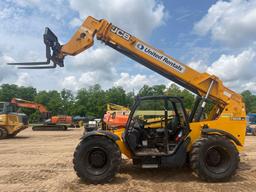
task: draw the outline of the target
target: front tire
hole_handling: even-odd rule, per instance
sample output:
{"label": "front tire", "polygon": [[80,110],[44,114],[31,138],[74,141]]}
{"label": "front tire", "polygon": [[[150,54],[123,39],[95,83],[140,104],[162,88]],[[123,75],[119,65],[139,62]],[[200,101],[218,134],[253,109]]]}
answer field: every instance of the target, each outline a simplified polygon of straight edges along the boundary
{"label": "front tire", "polygon": [[212,182],[220,182],[229,180],[235,174],[238,167],[239,161],[239,154],[235,146],[231,141],[226,138],[222,136],[214,135],[209,136],[201,138],[193,144],[191,153],[190,154],[190,161],[191,167],[198,177],[204,180]]}
{"label": "front tire", "polygon": [[17,137],[15,136],[19,133],[15,133],[13,134],[8,134],[8,138],[12,138]]}
{"label": "front tire", "polygon": [[104,136],[91,136],[83,140],[82,140],[75,150],[73,159],[74,169],[78,177],[87,182],[93,183],[95,184],[99,183],[103,183],[111,181],[119,170],[121,162],[121,154],[119,149],[117,145],[110,139]]}
{"label": "front tire", "polygon": [[2,127],[0,127],[0,139],[4,139],[7,138],[8,133],[6,129]]}

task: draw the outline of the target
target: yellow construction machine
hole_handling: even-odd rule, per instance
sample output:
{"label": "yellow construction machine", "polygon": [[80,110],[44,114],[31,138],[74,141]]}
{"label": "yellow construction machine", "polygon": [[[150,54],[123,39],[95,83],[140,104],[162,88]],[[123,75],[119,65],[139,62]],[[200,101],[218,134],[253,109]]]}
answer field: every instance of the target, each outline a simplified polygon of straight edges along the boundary
{"label": "yellow construction machine", "polygon": [[21,131],[27,128],[28,128],[28,117],[23,113],[17,113],[16,110],[16,106],[9,102],[0,102],[0,139],[11,138],[9,137],[14,137]]}
{"label": "yellow construction machine", "polygon": [[131,110],[127,107],[126,107],[119,105],[111,103],[108,103],[107,106],[107,110],[105,114],[104,113],[103,122],[103,129],[110,129],[114,128],[123,127],[125,126],[128,120],[129,115],[130,111]]}
{"label": "yellow construction machine", "polygon": [[112,112],[120,111],[127,112],[128,111],[129,113],[130,109],[129,108],[124,106],[112,103],[108,103],[107,106],[107,111],[111,113]]}
{"label": "yellow construction machine", "polygon": [[[180,85],[197,95],[192,111],[189,115],[184,108],[182,98],[177,97],[159,96],[138,98],[131,110],[126,126],[120,129],[109,131],[98,130],[85,134],[74,152],[74,168],[77,174],[81,179],[94,183],[103,183],[111,180],[119,170],[122,154],[133,160],[133,164],[146,168],[169,167],[182,167],[189,161],[192,169],[201,179],[208,181],[225,181],[235,174],[239,163],[239,152],[243,149],[246,129],[246,115],[244,103],[240,95],[224,86],[222,81],[216,76],[205,73],[201,73],[178,61],[172,57],[103,19],[99,20],[89,16],[66,44],[60,45],[57,38],[51,30],[47,27],[44,36],[45,41],[47,62],[27,63],[12,63],[12,65],[26,65],[19,68],[26,68],[39,69],[60,67],[64,66],[64,58],[69,55],[75,56],[93,46],[95,37],[110,47]],[[155,115],[142,115],[137,112],[146,111],[158,111]],[[155,127],[150,125],[153,118],[160,120]],[[52,61],[53,65],[49,66]]]}

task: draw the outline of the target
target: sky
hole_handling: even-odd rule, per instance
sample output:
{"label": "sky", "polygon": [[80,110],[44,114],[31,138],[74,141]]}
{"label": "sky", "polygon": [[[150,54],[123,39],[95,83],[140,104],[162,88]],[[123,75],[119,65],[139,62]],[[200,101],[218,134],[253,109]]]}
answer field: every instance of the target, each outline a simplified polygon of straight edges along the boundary
{"label": "sky", "polygon": [[20,86],[32,86],[40,90],[55,90],[69,89],[75,92],[82,88],[87,88],[97,83],[105,89],[115,86],[121,86],[128,91],[137,91],[145,84],[152,86],[158,84],[170,85],[172,82],[126,57],[96,40],[93,47],[75,57],[65,57],[65,68],[38,70],[19,70],[12,66],[7,66],[6,62],[45,61],[45,49],[42,37],[46,26],[51,28],[55,33],[62,44],[68,41],[73,34],[87,16],[92,16],[98,19],[106,19],[120,28],[161,50],[185,64],[201,72],[207,72],[221,78],[226,86],[238,92],[249,90],[256,94],[256,0],[232,0],[228,1],[204,0],[171,0],[167,1],[161,0],[70,0],[1,0],[0,5],[0,84],[7,83],[16,84]]}

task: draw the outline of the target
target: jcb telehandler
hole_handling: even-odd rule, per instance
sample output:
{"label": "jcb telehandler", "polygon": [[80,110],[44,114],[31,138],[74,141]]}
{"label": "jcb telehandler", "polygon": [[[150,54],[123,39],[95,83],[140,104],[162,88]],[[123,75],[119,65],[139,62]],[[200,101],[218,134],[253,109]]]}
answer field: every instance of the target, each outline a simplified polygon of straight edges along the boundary
{"label": "jcb telehandler", "polygon": [[15,105],[9,102],[0,102],[0,140],[2,139],[14,137],[21,131],[27,128],[28,128],[28,117],[23,113],[18,113],[17,114]]}
{"label": "jcb telehandler", "polygon": [[[224,86],[222,82],[218,77],[205,73],[201,73],[178,61],[160,50],[155,48],[103,19],[99,21],[92,17],[88,17],[79,28],[71,39],[65,45],[60,45],[56,36],[47,27],[44,36],[46,47],[47,62],[27,63],[13,63],[13,65],[31,65],[19,68],[39,69],[60,67],[64,66],[63,60],[65,56],[70,55],[74,56],[86,50],[94,44],[94,37],[114,49],[191,91],[197,95],[192,112],[188,115],[184,108],[182,98],[162,96],[156,97],[146,97],[138,98],[130,113],[126,127],[112,131],[96,131],[86,134],[81,140],[74,153],[74,168],[78,176],[84,180],[94,183],[100,183],[110,181],[118,171],[121,163],[121,153],[132,159],[134,164],[146,168],[169,167],[181,167],[189,160],[192,170],[202,179],[208,181],[225,181],[235,174],[239,163],[239,152],[243,149],[246,127],[246,119],[245,106],[240,95]],[[137,111],[155,110],[157,115],[152,115],[145,119],[146,115],[138,115]],[[52,60],[53,66],[48,66]],[[153,122],[152,119],[156,119],[158,123]]]}

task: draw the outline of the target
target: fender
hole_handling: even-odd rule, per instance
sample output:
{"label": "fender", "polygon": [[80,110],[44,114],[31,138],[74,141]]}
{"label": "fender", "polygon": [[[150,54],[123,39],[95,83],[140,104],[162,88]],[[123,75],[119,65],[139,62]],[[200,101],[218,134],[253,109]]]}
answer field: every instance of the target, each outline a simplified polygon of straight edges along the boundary
{"label": "fender", "polygon": [[120,138],[118,136],[111,132],[102,130],[98,130],[96,131],[92,131],[87,133],[79,139],[83,140],[91,136],[104,136],[110,139],[115,142],[118,140],[120,140]]}
{"label": "fender", "polygon": [[207,128],[203,128],[205,129],[201,129],[203,130],[201,131],[203,135],[208,135],[212,134],[217,133],[221,134],[225,136],[229,139],[235,142],[237,145],[242,146],[242,145],[238,139],[231,134],[225,131],[217,129]]}

